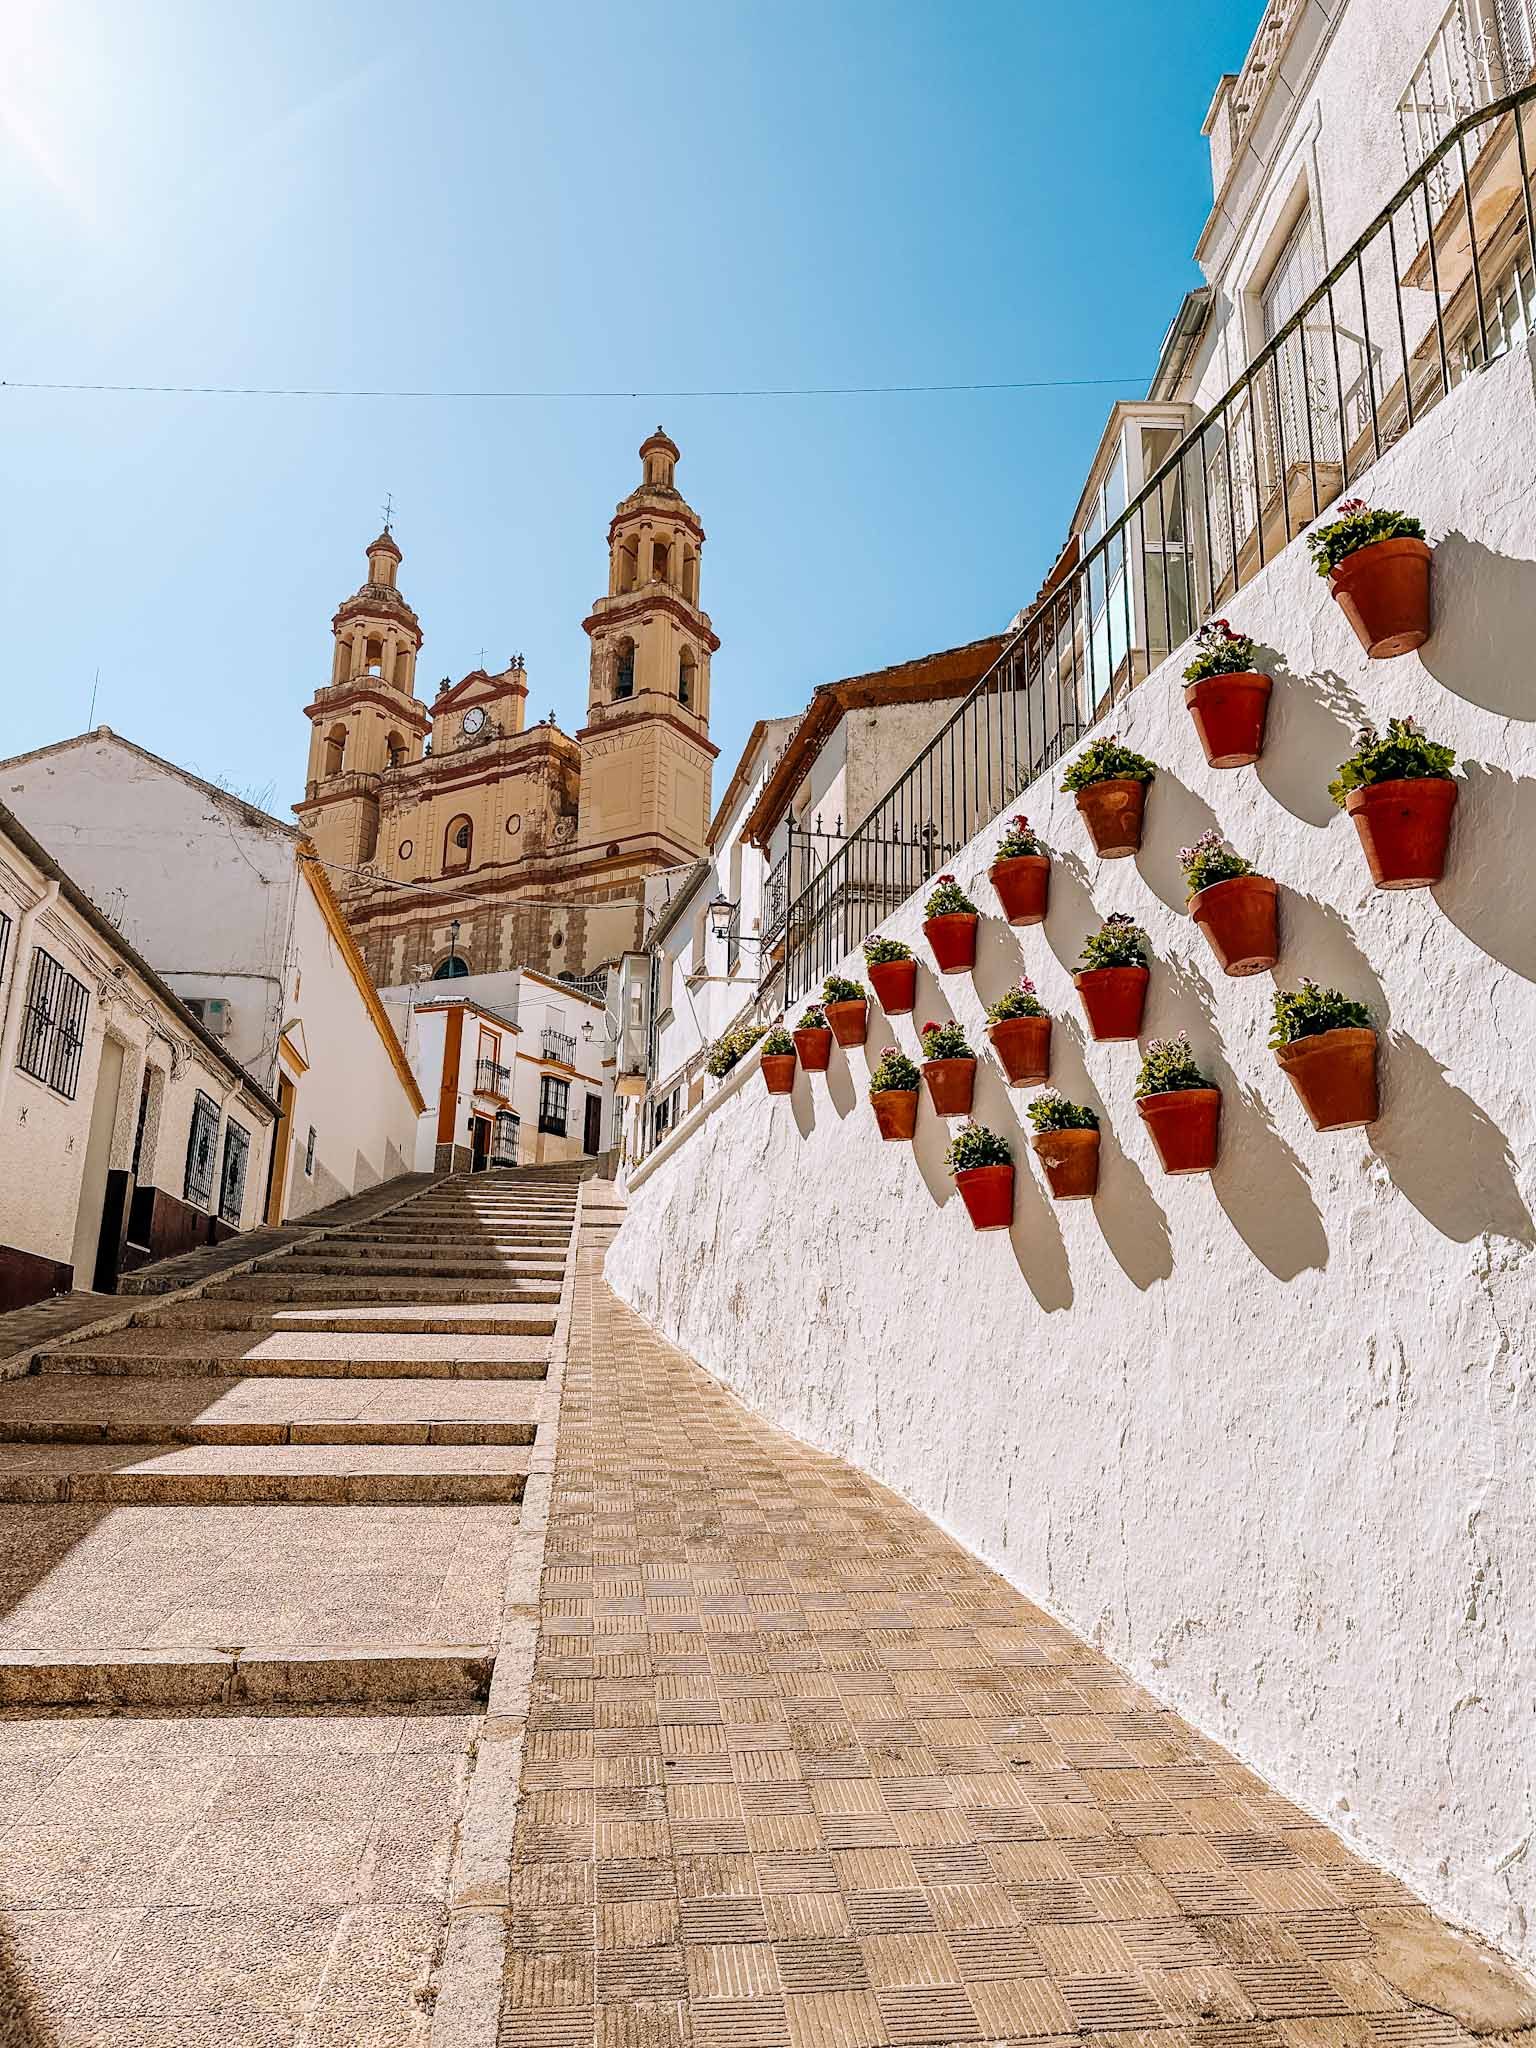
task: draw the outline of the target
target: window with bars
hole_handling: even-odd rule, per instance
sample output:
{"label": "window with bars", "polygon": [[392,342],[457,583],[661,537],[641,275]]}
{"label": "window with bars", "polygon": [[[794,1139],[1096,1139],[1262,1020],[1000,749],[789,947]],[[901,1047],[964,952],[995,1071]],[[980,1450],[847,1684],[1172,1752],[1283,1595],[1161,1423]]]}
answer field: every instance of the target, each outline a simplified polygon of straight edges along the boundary
{"label": "window with bars", "polygon": [[89,1001],[89,990],[41,947],[35,948],[17,1059],[18,1068],[71,1100],[76,1095]]}
{"label": "window with bars", "polygon": [[201,1090],[195,1096],[188,1146],[184,1182],[184,1199],[190,1204],[206,1210],[211,1206],[219,1119],[219,1106]]}
{"label": "window with bars", "polygon": [[240,1221],[250,1145],[250,1133],[232,1119],[226,1126],[220,1183],[219,1214],[222,1220],[236,1226]]}
{"label": "window with bars", "polygon": [[567,1130],[569,1082],[563,1078],[547,1075],[541,1078],[539,1114],[539,1132],[564,1136]]}

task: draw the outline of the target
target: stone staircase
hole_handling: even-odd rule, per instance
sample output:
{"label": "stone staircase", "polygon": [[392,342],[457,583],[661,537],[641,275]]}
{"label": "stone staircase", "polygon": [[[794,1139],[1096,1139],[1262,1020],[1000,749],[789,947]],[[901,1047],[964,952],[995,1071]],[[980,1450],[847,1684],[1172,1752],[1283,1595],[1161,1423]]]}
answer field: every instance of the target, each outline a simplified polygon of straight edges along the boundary
{"label": "stone staircase", "polygon": [[554,1424],[544,1394],[583,1170],[580,1166],[431,1182],[388,1211],[292,1242],[177,1298],[144,1297],[125,1328],[40,1347],[27,1375],[0,1388],[0,1707],[480,1699],[494,1658],[503,1570],[536,1437]]}

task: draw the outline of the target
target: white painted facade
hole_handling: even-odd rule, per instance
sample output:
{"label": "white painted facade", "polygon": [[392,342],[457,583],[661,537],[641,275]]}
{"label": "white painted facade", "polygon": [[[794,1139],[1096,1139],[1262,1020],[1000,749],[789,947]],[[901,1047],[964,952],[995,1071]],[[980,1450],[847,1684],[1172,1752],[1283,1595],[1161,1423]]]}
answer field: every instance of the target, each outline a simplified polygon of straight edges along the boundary
{"label": "white painted facade", "polygon": [[[238,1230],[261,1220],[275,1114],[272,1102],[190,1022],[168,990],[101,921],[90,918],[86,900],[4,812],[0,812],[0,1269],[6,1253],[71,1269],[76,1287],[92,1287],[109,1172],[136,1169],[139,1183],[163,1186],[179,1199],[187,1194],[189,1143],[199,1096],[216,1116],[205,1132],[210,1192],[194,1205]],[[37,1278],[33,1298],[69,1285],[62,1273],[50,1287]]]}
{"label": "white painted facade", "polygon": [[391,989],[382,992],[426,1104],[415,1137],[415,1164],[419,1171],[471,1168],[475,1154],[473,1123],[488,1125],[481,1139],[494,1164],[542,1165],[592,1157],[615,1143],[614,1052],[606,1001],[527,968]]}
{"label": "white painted facade", "polygon": [[[1265,754],[1255,770],[1211,772],[1181,700],[1182,646],[1116,707],[1115,729],[1159,764],[1140,858],[1101,867],[1054,772],[1017,800],[1054,851],[1051,910],[1045,926],[1020,933],[987,916],[974,977],[921,976],[915,1018],[873,1021],[868,1047],[773,1102],[752,1058],[630,1175],[630,1212],[606,1266],[615,1289],[758,1410],[897,1488],[1187,1716],[1447,1913],[1536,1966],[1536,1519],[1530,1477],[1536,1335],[1536,926],[1525,882],[1536,860],[1536,737],[1528,654],[1536,565],[1536,361],[1521,339],[1387,447],[1363,483],[1371,502],[1417,512],[1435,542],[1435,632],[1418,654],[1370,664],[1296,540],[1222,606],[1276,679]],[[1214,287],[1208,320],[1150,400],[1119,411],[1090,483],[1146,402],[1174,429],[1225,390],[1262,333],[1263,296],[1291,235],[1315,235],[1320,278],[1404,177],[1398,105],[1446,15],[1442,0],[1273,0],[1243,78],[1225,84],[1211,116],[1218,199],[1198,252]],[[948,1130],[923,1107],[915,1146],[881,1144],[865,1099],[868,1071],[889,1039],[915,1050],[915,1021],[955,1014],[980,1046],[984,1006],[1024,969],[1055,1015],[1052,1082],[1102,1115],[1104,1172],[1096,1203],[1053,1206],[1028,1148],[1022,1100],[984,1059],[976,1114],[1011,1141],[1020,1174],[1013,1230],[973,1234],[943,1161]],[[1267,1048],[1270,981],[1225,979],[1187,916],[1177,849],[1212,825],[1281,884],[1282,987],[1309,975],[1370,1003],[1382,1033],[1382,1116],[1366,1132],[1315,1134]],[[1136,1049],[1088,1041],[1070,974],[1084,935],[1112,910],[1131,910],[1153,941],[1147,1036],[1185,1030],[1224,1094],[1222,1156],[1210,1179],[1165,1179],[1133,1107]],[[1373,891],[1352,826],[1325,792],[1362,719],[1408,714],[1459,752],[1461,789],[1447,880],[1431,893]],[[1000,818],[949,864],[982,906]],[[927,958],[915,899],[883,926]]]}
{"label": "white painted facade", "polygon": [[80,885],[184,1001],[194,1003],[232,1057],[286,1105],[291,1128],[279,1135],[280,1221],[293,1219],[411,1169],[419,1111],[408,1069],[355,946],[347,938],[324,872],[299,856],[304,841],[292,827],[103,728],[0,764],[0,794],[77,877]]}

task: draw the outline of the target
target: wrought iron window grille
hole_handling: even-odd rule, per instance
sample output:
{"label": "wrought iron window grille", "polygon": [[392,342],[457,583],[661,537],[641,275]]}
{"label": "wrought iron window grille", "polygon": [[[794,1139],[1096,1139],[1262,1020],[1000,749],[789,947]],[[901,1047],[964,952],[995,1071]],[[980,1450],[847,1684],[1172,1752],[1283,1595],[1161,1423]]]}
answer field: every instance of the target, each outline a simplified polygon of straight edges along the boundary
{"label": "wrought iron window grille", "polygon": [[40,946],[34,952],[17,1057],[17,1068],[71,1101],[76,1096],[89,1004],[89,990]]}
{"label": "wrought iron window grille", "polygon": [[219,1213],[220,1219],[238,1227],[241,1216],[250,1145],[250,1133],[232,1118],[226,1126],[220,1182]]}
{"label": "wrought iron window grille", "polygon": [[219,1124],[219,1106],[207,1095],[199,1090],[195,1097],[190,1129],[184,1179],[184,1199],[193,1206],[206,1210],[211,1206],[214,1182],[214,1165]]}

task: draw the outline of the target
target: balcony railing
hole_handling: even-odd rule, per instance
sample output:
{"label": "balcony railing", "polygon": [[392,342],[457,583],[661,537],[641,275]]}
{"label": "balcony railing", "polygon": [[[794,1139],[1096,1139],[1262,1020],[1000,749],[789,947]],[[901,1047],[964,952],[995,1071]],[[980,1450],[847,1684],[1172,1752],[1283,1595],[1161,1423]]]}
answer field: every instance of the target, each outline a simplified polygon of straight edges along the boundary
{"label": "balcony railing", "polygon": [[[1030,612],[1002,655],[913,764],[783,910],[786,1003],[799,999],[1023,790],[1070,749],[1134,687],[1369,469],[1381,454],[1463,381],[1533,330],[1532,279],[1536,269],[1531,180],[1536,88],[1524,87],[1455,125],[1200,423],[1191,428],[1067,577]],[[1448,162],[1456,172],[1450,205],[1436,203]]]}
{"label": "balcony railing", "polygon": [[492,1167],[508,1168],[517,1166],[519,1126],[517,1115],[503,1112],[497,1115],[494,1123],[489,1162]]}
{"label": "balcony railing", "polygon": [[489,1058],[482,1058],[477,1063],[475,1083],[476,1092],[498,1098],[506,1098],[511,1092],[511,1069]]}
{"label": "balcony railing", "polygon": [[570,1065],[575,1064],[576,1038],[547,1028],[542,1035],[542,1055],[544,1059]]}

